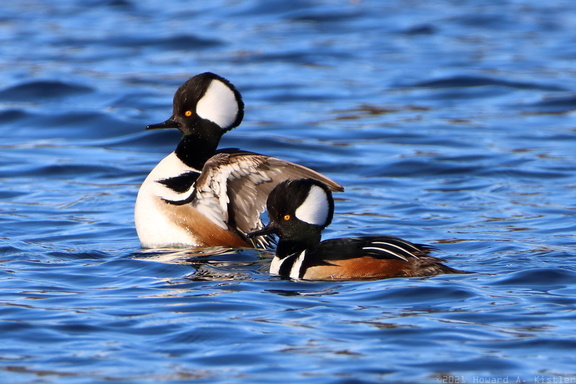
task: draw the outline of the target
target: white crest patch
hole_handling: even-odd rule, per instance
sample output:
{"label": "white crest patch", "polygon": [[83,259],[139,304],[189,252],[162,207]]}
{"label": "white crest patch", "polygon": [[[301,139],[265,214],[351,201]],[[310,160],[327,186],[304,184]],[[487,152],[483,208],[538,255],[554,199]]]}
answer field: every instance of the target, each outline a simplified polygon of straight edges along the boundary
{"label": "white crest patch", "polygon": [[304,202],[296,209],[295,213],[297,218],[307,223],[315,225],[325,225],[328,219],[330,208],[326,192],[320,187],[316,185],[313,185],[310,190]]}
{"label": "white crest patch", "polygon": [[213,80],[210,84],[203,97],[197,102],[196,112],[201,118],[209,120],[215,123],[219,126],[224,129],[228,128],[235,120],[239,111],[238,102],[234,93],[229,87],[219,80]]}

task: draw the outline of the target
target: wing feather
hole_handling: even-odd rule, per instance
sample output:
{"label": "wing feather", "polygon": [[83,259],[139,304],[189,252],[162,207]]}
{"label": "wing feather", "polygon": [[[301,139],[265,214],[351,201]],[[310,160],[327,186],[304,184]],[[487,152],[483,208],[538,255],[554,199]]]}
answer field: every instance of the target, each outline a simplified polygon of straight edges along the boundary
{"label": "wing feather", "polygon": [[[234,229],[243,235],[261,229],[263,225],[260,216],[265,210],[267,197],[275,186],[286,179],[313,178],[323,182],[333,191],[343,191],[343,187],[339,184],[319,173],[303,166],[276,158],[249,152],[234,150],[222,150],[207,161],[203,168],[200,176],[196,182],[196,195],[193,201],[194,207],[204,214],[212,221],[221,227],[226,227]],[[257,240],[259,246],[266,247],[269,243],[269,239],[261,238]]]}
{"label": "wing feather", "polygon": [[367,256],[379,259],[395,259],[409,262],[427,256],[432,248],[421,244],[414,244],[403,239],[391,236],[367,236],[361,237],[338,239],[332,239],[321,242],[319,247],[316,249],[317,259],[313,265],[329,265],[332,261],[346,260],[363,256]]}

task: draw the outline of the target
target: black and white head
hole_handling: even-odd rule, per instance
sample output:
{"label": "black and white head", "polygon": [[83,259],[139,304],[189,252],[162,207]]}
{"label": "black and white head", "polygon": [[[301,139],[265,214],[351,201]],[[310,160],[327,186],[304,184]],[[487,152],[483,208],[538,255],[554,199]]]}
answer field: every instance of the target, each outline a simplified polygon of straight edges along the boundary
{"label": "black and white head", "polygon": [[174,96],[173,103],[173,114],[169,119],[162,123],[150,125],[146,129],[177,128],[185,135],[194,133],[205,134],[211,131],[220,135],[236,127],[241,123],[244,113],[244,106],[241,95],[234,85],[224,78],[213,73],[207,72],[192,77],[179,87]]}
{"label": "black and white head", "polygon": [[325,184],[313,179],[284,180],[274,188],[267,199],[267,209],[270,222],[262,231],[254,232],[250,236],[269,233],[275,233],[283,240],[288,240],[298,242],[319,242],[321,231],[331,223],[334,212],[334,202],[331,192]]}

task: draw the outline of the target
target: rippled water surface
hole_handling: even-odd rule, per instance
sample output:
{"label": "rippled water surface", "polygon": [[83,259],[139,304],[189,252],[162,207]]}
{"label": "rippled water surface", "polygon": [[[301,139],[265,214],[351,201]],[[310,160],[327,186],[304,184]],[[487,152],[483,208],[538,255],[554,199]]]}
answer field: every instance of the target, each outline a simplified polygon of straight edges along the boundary
{"label": "rippled water surface", "polygon": [[[575,258],[576,126],[576,2],[565,0],[544,1],[280,1],[106,1],[23,0],[1,3],[0,19],[0,375],[3,383],[193,382],[292,383],[450,382],[576,383],[576,262]],[[178,132],[144,132],[144,126],[170,117],[172,93],[188,76],[210,70],[229,78],[242,92],[247,108],[243,124],[225,136],[220,146],[236,146],[305,164],[331,176],[347,188],[337,196],[335,221],[324,237],[384,233],[435,246],[449,265],[475,274],[358,282],[296,282],[268,276],[269,255],[247,250],[142,251],[132,220],[136,192],[145,175],[178,143]]]}

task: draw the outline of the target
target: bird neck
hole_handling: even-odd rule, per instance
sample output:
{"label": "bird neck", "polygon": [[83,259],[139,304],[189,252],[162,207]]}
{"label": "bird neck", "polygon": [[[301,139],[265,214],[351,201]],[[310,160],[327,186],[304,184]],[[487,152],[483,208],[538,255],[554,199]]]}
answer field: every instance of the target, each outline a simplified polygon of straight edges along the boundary
{"label": "bird neck", "polygon": [[206,161],[216,153],[216,150],[222,135],[220,134],[203,135],[197,132],[185,134],[180,141],[175,151],[176,155],[182,162],[188,166],[198,170],[201,170]]}
{"label": "bird neck", "polygon": [[320,232],[316,233],[309,233],[307,237],[302,237],[296,240],[288,239],[281,239],[279,240],[276,252],[276,256],[282,259],[291,255],[299,254],[305,250],[315,248],[319,244],[321,240],[321,236]]}

